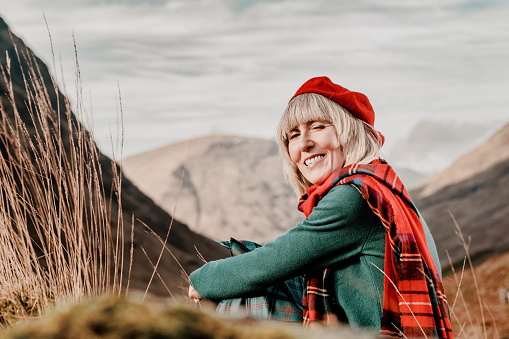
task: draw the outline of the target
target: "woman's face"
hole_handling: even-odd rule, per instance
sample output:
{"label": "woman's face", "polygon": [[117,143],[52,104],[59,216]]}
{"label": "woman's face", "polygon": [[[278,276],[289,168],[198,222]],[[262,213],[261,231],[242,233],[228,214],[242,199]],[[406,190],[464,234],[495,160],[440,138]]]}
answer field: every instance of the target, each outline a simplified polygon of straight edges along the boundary
{"label": "woman's face", "polygon": [[305,178],[313,184],[322,184],[333,172],[342,167],[344,163],[344,159],[337,136],[336,128],[329,122],[322,120],[318,120],[298,125],[287,134],[289,154],[291,159]]}

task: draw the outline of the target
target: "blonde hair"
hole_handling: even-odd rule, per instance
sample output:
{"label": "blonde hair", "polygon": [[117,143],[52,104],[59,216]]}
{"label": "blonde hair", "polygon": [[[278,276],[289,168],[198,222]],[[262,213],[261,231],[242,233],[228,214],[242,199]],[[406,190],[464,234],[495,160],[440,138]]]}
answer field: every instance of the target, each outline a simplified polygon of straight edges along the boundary
{"label": "blonde hair", "polygon": [[284,112],[277,128],[276,136],[280,151],[286,176],[293,189],[298,195],[302,195],[313,184],[304,178],[295,164],[291,159],[289,154],[287,133],[299,125],[313,121],[324,120],[330,123],[336,128],[338,140],[344,157],[344,166],[357,163],[366,164],[380,157],[380,153],[381,141],[378,134],[373,127],[362,120],[355,117],[343,107],[337,103],[321,95],[313,93],[306,93],[298,96],[291,100]]}

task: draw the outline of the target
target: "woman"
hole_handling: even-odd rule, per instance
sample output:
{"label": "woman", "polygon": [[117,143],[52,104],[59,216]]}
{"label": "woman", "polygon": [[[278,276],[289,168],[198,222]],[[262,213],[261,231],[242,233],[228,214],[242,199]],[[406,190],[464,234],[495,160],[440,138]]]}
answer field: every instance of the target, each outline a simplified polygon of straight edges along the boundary
{"label": "woman", "polygon": [[298,207],[306,216],[305,220],[275,240],[249,253],[209,263],[191,274],[189,296],[194,299],[221,299],[260,294],[268,287],[293,277],[304,275],[306,286],[303,296],[303,320],[305,324],[328,319],[332,316],[355,327],[379,330],[382,337],[428,337],[453,338],[447,306],[441,282],[441,271],[435,246],[427,226],[410,200],[408,194],[390,166],[380,159],[380,148],[384,140],[383,136],[374,129],[374,112],[366,95],[348,90],[332,82],[326,76],[308,80],[291,99],[278,125],[277,136],[287,176],[295,191],[302,196]]}

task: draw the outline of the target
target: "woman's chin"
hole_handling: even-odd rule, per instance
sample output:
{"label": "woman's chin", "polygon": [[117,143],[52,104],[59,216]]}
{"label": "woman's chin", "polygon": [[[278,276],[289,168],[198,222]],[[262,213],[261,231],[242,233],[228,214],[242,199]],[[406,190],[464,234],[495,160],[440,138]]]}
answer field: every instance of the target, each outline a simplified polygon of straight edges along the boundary
{"label": "woman's chin", "polygon": [[310,181],[315,185],[320,185],[324,183],[327,178],[327,176],[323,176],[313,180],[314,181]]}

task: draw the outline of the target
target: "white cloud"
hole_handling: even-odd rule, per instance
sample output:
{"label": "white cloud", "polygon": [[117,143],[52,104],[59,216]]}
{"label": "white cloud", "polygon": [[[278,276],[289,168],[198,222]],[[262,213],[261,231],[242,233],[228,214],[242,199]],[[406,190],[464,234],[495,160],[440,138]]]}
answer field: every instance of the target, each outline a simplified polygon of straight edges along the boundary
{"label": "white cloud", "polygon": [[46,14],[57,53],[61,55],[68,87],[73,83],[73,62],[72,31],[75,32],[81,69],[85,86],[91,92],[97,137],[105,144],[109,141],[108,126],[116,122],[117,81],[121,88],[125,122],[128,127],[125,154],[137,153],[156,144],[177,141],[183,138],[220,131],[270,136],[287,101],[302,83],[312,76],[325,75],[347,87],[367,94],[377,113],[377,126],[386,135],[388,144],[404,137],[416,122],[424,118],[439,119],[445,115],[450,119],[473,121],[478,119],[509,120],[507,90],[509,86],[508,5],[501,1],[485,0],[481,9],[479,2],[462,0],[431,1],[415,0],[410,1],[396,0],[383,2],[368,0],[354,2],[297,0],[275,1],[194,0],[190,1],[88,1],[18,0],[2,7],[1,13],[44,59],[50,60],[48,39],[41,12]]}

